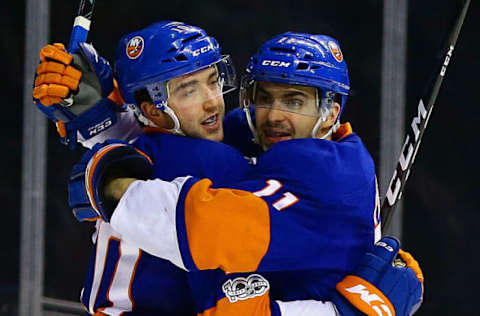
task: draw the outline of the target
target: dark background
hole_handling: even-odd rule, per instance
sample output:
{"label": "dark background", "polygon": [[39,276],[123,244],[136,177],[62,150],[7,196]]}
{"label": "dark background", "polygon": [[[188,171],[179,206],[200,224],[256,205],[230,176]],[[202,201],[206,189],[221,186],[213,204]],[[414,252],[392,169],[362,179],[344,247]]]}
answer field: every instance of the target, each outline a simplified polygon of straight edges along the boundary
{"label": "dark background", "polygon": [[[480,111],[476,101],[477,75],[480,71],[478,35],[478,2],[473,1],[465,23],[405,192],[403,246],[419,259],[425,275],[425,301],[418,315],[479,315],[475,303],[478,277],[476,266],[479,256],[476,249],[479,233],[478,175],[476,129]],[[342,121],[351,121],[354,129],[363,139],[375,161],[379,162],[379,126],[383,2],[378,0],[358,1],[271,1],[267,0],[193,1],[98,0],[89,39],[103,56],[112,61],[117,41],[122,35],[160,20],[178,20],[202,27],[219,40],[224,50],[232,55],[238,71],[242,71],[250,56],[267,38],[285,31],[299,31],[328,34],[338,39],[349,66],[352,90]],[[0,9],[0,33],[2,81],[0,87],[2,102],[0,139],[2,146],[0,188],[0,201],[4,202],[0,238],[0,315],[16,315],[19,272],[20,197],[22,124],[23,106],[22,94],[25,33],[25,1],[2,1]],[[81,150],[70,151],[58,143],[54,126],[49,123],[47,198],[45,296],[77,301],[90,251],[90,234],[94,231],[91,224],[76,223],[68,207],[66,182],[71,166],[79,157]],[[439,50],[444,43],[458,5],[456,0],[423,0],[409,2],[408,39],[408,61],[406,129],[410,123],[426,82],[440,60]],[[51,0],[51,42],[67,42],[79,1],[71,0]]]}

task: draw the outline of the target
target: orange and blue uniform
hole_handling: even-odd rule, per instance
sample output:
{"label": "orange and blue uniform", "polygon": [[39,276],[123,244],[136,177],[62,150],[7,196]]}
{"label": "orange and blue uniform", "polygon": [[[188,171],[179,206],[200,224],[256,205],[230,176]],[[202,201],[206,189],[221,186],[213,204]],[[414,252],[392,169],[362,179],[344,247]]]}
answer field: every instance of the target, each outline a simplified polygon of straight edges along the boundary
{"label": "orange and blue uniform", "polygon": [[[173,262],[182,269],[189,271],[188,278],[197,313],[231,315],[254,312],[260,315],[277,314],[280,308],[274,300],[289,301],[314,299],[328,301],[337,283],[354,268],[363,253],[373,245],[378,226],[375,208],[378,203],[373,162],[358,136],[352,133],[347,123],[338,132],[336,141],[313,139],[302,139],[280,142],[259,157],[256,165],[247,170],[246,174],[228,185],[219,185],[213,180],[196,177],[180,177],[171,182],[158,180],[134,182],[121,200],[112,218],[112,226],[121,233],[124,239],[138,245],[153,255]],[[254,291],[247,295],[240,287],[250,283],[258,285],[258,292]],[[253,276],[245,273],[256,272]],[[215,269],[223,270],[200,272]]]}
{"label": "orange and blue uniform", "polygon": [[[238,151],[224,144],[155,132],[143,134],[133,144],[154,161],[153,177],[169,181],[181,176],[190,175],[183,187],[182,198],[185,203],[179,203],[175,228],[181,260],[188,272],[161,258],[156,257],[108,223],[99,220],[94,238],[95,245],[82,295],[82,302],[91,313],[98,312],[115,315],[175,315],[248,313],[249,309],[261,307],[262,315],[277,314],[279,307],[275,300],[288,301],[303,299],[327,299],[337,282],[354,267],[360,254],[373,243],[375,196],[375,186],[373,162],[358,137],[345,126],[334,142],[315,139],[294,140],[277,144],[259,158],[256,166],[251,167]],[[261,278],[267,280],[269,286],[259,286],[254,297],[237,292],[236,286],[243,284],[264,284],[249,274],[233,274],[239,272],[257,271]],[[231,123],[239,118],[239,111],[233,111],[225,120],[242,139],[248,141],[246,124],[237,126]],[[202,196],[216,205],[199,203],[198,198]],[[143,202],[159,207],[159,203],[143,198]],[[228,276],[220,269],[210,271],[194,271],[218,268],[228,271]]]}
{"label": "orange and blue uniform", "polygon": [[[101,312],[111,315],[179,315],[195,315],[193,300],[185,271],[178,268],[168,261],[152,256],[133,244],[125,240],[121,234],[104,221],[97,221],[97,230],[93,237],[94,247],[81,297],[83,304],[90,313]],[[200,177],[208,177],[222,185],[226,185],[232,181],[238,181],[251,167],[239,152],[227,145],[210,141],[172,135],[166,133],[150,132],[141,135],[135,142],[135,146],[150,156],[154,163],[154,177],[170,180],[181,175],[190,174]]]}
{"label": "orange and blue uniform", "polygon": [[[240,302],[245,305],[237,315],[245,314],[249,307],[256,311],[261,306],[271,306],[270,297],[284,301],[316,299],[321,301],[330,300],[336,284],[347,274],[351,272],[365,251],[373,244],[377,222],[374,214],[375,202],[375,180],[373,166],[367,153],[360,150],[361,144],[357,136],[350,134],[336,142],[313,139],[302,139],[278,143],[258,159],[258,163],[251,171],[249,179],[235,186],[234,190],[212,189],[208,180],[190,180],[185,185],[184,203],[178,203],[177,212],[184,213],[185,221],[177,221],[180,248],[185,266],[189,271],[218,268],[228,272],[245,272],[256,271],[256,279],[261,293],[263,282],[267,282],[269,293],[237,294],[248,282],[238,282],[249,278],[252,274],[237,274],[218,275],[217,283],[211,282],[214,291],[207,290],[201,276],[197,277],[197,287],[192,286],[194,295],[203,299],[197,305],[197,312],[221,312]],[[236,296],[248,295],[248,297],[236,300]],[[209,293],[213,293],[205,298],[203,293]]]}

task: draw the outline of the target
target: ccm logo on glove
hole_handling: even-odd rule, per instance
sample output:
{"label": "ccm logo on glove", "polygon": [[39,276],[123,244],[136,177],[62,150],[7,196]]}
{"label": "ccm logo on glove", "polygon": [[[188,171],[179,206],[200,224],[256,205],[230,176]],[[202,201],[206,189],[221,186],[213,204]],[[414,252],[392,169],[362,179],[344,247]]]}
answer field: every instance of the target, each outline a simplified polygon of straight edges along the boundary
{"label": "ccm logo on glove", "polygon": [[360,310],[368,315],[389,316],[395,316],[395,309],[390,301],[381,291],[364,279],[351,275],[349,275],[337,285],[337,290],[351,302]]}
{"label": "ccm logo on glove", "polygon": [[106,118],[105,120],[99,123],[94,126],[89,128],[88,131],[90,136],[93,136],[104,130],[113,124],[111,119],[110,118]]}

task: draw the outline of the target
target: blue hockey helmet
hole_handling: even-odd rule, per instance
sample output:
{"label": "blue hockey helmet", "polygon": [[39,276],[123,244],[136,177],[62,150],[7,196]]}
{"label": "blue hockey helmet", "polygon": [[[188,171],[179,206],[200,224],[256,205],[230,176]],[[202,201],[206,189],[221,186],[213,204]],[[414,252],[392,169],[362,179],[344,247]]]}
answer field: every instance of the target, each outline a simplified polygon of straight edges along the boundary
{"label": "blue hockey helmet", "polygon": [[327,110],[334,100],[338,100],[341,107],[339,117],[343,110],[350,87],[347,66],[338,42],[332,37],[324,35],[314,35],[305,33],[285,32],[272,38],[262,45],[255,55],[250,59],[241,82],[240,102],[244,109],[251,126],[253,126],[249,114],[248,108],[250,104],[254,104],[256,82],[261,81],[314,87],[317,88],[317,96],[318,112],[309,115],[318,116],[319,120],[311,134],[314,135],[320,124],[328,113]]}
{"label": "blue hockey helmet", "polygon": [[162,21],[151,25],[144,29],[129,34],[122,37],[116,52],[114,68],[116,78],[121,92],[127,104],[133,107],[137,114],[141,114],[140,105],[136,103],[135,96],[137,91],[146,90],[156,107],[170,115],[174,121],[175,125],[173,131],[182,134],[179,121],[174,112],[168,105],[168,81],[177,77],[193,73],[212,66],[217,68],[221,95],[236,89],[236,76],[234,68],[229,56],[221,54],[221,49],[216,39],[208,35],[203,29],[180,22]]}

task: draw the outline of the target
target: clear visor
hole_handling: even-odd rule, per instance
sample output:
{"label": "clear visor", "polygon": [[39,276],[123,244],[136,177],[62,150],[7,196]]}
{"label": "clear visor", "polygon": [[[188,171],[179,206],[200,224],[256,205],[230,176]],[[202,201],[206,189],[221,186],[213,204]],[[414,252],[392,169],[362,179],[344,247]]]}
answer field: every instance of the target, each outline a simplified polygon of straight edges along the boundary
{"label": "clear visor", "polygon": [[241,96],[243,105],[247,106],[251,104],[255,104],[256,108],[284,111],[307,116],[318,117],[322,116],[321,108],[329,108],[333,102],[333,96],[330,92],[325,93],[321,90],[317,88],[302,86],[298,85],[266,83],[261,81],[254,81],[249,83],[244,81],[242,83]]}
{"label": "clear visor", "polygon": [[217,62],[197,71],[172,79],[165,83],[158,83],[152,84],[147,87],[151,97],[152,95],[163,96],[157,100],[153,99],[158,108],[166,104],[166,100],[182,106],[187,106],[193,104],[197,104],[220,98],[225,94],[237,89],[237,83],[235,70],[228,54]]}

